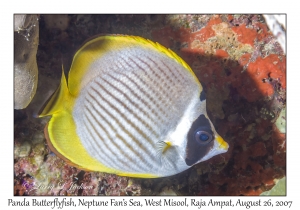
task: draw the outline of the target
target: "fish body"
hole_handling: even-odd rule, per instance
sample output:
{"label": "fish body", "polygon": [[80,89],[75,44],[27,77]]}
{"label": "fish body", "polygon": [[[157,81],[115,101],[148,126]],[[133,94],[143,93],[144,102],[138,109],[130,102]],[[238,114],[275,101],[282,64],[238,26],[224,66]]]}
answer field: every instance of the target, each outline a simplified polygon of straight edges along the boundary
{"label": "fish body", "polygon": [[98,37],[87,42],[78,50],[73,59],[67,82],[63,73],[61,84],[41,113],[40,117],[48,115],[52,116],[45,130],[46,137],[51,148],[61,157],[77,167],[92,171],[99,171],[126,176],[147,178],[169,176],[183,171],[195,164],[227,151],[228,145],[216,132],[206,113],[206,101],[202,87],[190,67],[175,53],[159,44],[137,36],[108,35]]}

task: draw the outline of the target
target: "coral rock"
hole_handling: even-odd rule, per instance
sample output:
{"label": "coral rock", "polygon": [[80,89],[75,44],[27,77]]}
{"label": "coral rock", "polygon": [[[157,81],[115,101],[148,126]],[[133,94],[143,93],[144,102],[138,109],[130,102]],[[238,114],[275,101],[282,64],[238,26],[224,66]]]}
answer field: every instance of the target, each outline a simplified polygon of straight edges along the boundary
{"label": "coral rock", "polygon": [[27,142],[24,142],[23,144],[19,146],[17,145],[15,145],[14,152],[15,157],[26,157],[28,156],[31,149],[31,145]]}
{"label": "coral rock", "polygon": [[15,15],[14,36],[14,53],[15,51],[14,59],[14,109],[21,109],[26,108],[31,101],[36,92],[38,77],[38,69],[36,59],[37,47],[38,49],[39,31],[38,19],[37,15]]}

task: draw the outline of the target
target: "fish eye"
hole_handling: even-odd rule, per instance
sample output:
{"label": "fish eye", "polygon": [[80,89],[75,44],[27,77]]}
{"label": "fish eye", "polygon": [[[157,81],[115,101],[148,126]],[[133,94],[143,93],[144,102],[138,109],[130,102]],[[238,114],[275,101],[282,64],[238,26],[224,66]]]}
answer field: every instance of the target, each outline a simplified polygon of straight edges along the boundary
{"label": "fish eye", "polygon": [[195,132],[195,140],[200,144],[205,144],[210,142],[213,138],[211,134],[207,132],[202,130],[199,130]]}

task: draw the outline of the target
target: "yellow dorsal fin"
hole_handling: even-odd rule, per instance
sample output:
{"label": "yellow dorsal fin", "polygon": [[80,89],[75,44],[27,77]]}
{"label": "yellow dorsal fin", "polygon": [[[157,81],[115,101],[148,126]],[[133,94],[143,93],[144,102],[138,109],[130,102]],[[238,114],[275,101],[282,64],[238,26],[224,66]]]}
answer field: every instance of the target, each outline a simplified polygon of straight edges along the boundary
{"label": "yellow dorsal fin", "polygon": [[155,49],[165,54],[169,57],[175,60],[180,64],[186,68],[193,76],[194,74],[194,73],[190,67],[185,61],[169,48],[167,48],[157,42],[154,42],[148,39],[142,38],[144,37],[132,36],[126,36],[133,39],[140,43],[148,45],[146,44],[148,44],[152,45]]}
{"label": "yellow dorsal fin", "polygon": [[88,41],[78,50],[74,56],[72,64],[69,73],[68,85],[70,93],[75,97],[77,97],[83,85],[82,80],[93,63],[102,56],[109,52],[120,49],[125,48],[130,48],[136,46],[141,47],[145,47],[163,54],[183,66],[185,70],[189,72],[193,77],[199,86],[202,92],[202,87],[198,80],[196,76],[190,67],[183,59],[170,49],[167,48],[158,43],[142,37],[137,36],[123,35],[103,35]]}
{"label": "yellow dorsal fin", "polygon": [[170,58],[174,59],[174,60],[185,68],[193,77],[197,82],[197,83],[200,87],[201,92],[202,91],[202,87],[197,78],[195,74],[189,65],[179,56],[173,51],[169,48],[167,48],[157,42],[154,42],[148,39],[142,38],[144,37],[134,36],[127,36],[127,37],[135,40],[139,43],[146,45],[151,46],[156,50],[166,55]]}
{"label": "yellow dorsal fin", "polygon": [[62,68],[62,74],[61,81],[59,86],[50,99],[50,100],[45,103],[46,104],[42,111],[39,115],[39,117],[45,117],[43,116],[53,115],[53,114],[58,112],[63,109],[64,109],[65,106],[64,105],[68,99],[70,95],[67,84],[66,78],[65,76],[63,66]]}

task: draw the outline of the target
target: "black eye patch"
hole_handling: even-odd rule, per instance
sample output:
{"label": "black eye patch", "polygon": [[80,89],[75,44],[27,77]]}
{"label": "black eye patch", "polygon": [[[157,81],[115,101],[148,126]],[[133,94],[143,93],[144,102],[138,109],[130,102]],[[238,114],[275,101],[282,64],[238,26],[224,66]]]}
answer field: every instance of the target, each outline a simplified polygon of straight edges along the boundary
{"label": "black eye patch", "polygon": [[186,164],[190,166],[196,163],[210,151],[214,144],[214,136],[208,119],[202,114],[194,121],[188,133],[188,136],[186,150],[186,155],[185,160]]}

